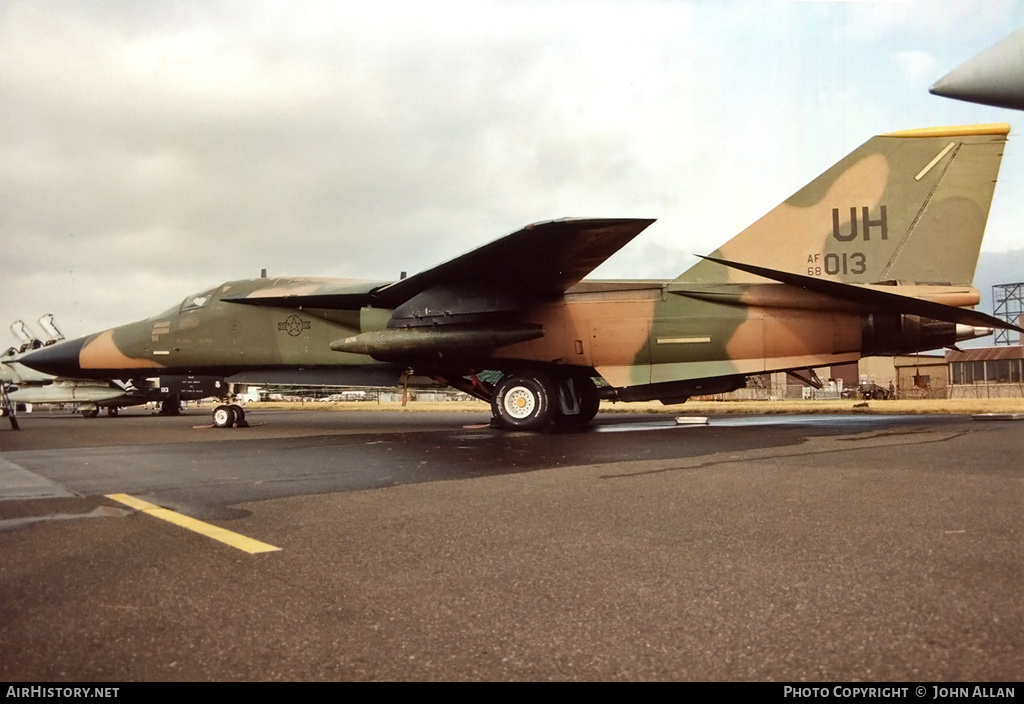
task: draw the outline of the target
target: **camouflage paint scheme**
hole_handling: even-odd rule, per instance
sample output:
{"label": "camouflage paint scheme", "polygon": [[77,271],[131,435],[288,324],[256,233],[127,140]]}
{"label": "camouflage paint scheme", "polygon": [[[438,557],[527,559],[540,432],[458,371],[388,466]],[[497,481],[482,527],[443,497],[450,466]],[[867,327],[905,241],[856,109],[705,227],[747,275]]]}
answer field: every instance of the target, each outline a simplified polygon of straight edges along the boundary
{"label": "camouflage paint scheme", "polygon": [[[692,395],[736,389],[749,374],[811,368],[856,360],[866,354],[897,354],[938,347],[983,334],[1006,323],[970,310],[980,299],[971,283],[1009,127],[1003,124],[905,131],[874,137],[680,277],[669,281],[586,281],[583,277],[654,221],[629,219],[562,220],[533,225],[398,283],[276,278],[229,282],[190,298],[166,313],[33,354],[25,363],[53,373],[99,376],[164,373],[247,374],[251,380],[276,370],[302,371],[315,379],[328,372],[353,371],[351,378],[394,384],[406,370],[440,379],[492,402],[497,420],[508,428],[538,429],[551,420],[587,423],[597,411],[597,393],[588,377],[601,376],[609,385],[605,397],[680,401]],[[496,386],[478,381],[475,372],[499,369],[505,376]]]}

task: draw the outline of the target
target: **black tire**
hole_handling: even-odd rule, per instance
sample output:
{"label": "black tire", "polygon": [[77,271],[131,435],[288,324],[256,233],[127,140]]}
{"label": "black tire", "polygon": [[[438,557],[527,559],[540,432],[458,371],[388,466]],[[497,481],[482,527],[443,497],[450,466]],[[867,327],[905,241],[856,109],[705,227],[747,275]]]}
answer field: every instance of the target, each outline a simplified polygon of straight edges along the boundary
{"label": "black tire", "polygon": [[492,411],[500,426],[510,430],[534,431],[544,429],[555,415],[556,390],[548,376],[541,373],[530,373],[511,374],[502,378],[495,387],[492,402]]}
{"label": "black tire", "polygon": [[231,406],[222,404],[216,407],[212,413],[213,425],[218,428],[230,428],[236,423],[236,415],[235,411]]}
{"label": "black tire", "polygon": [[107,409],[107,417],[117,417],[119,414],[119,408],[115,406],[108,406]]}
{"label": "black tire", "polygon": [[597,388],[590,377],[578,376],[563,381],[564,387],[560,384],[559,393],[573,393],[578,397],[579,413],[569,415],[565,414],[560,403],[553,420],[556,424],[565,427],[581,427],[590,423],[598,413],[600,406],[600,399]]}
{"label": "black tire", "polygon": [[244,407],[238,404],[230,404],[230,408],[232,408],[235,413],[235,427],[249,427],[245,419],[246,416]]}
{"label": "black tire", "polygon": [[80,411],[82,416],[88,418],[96,418],[99,414],[99,410],[100,409],[96,408],[89,409]]}

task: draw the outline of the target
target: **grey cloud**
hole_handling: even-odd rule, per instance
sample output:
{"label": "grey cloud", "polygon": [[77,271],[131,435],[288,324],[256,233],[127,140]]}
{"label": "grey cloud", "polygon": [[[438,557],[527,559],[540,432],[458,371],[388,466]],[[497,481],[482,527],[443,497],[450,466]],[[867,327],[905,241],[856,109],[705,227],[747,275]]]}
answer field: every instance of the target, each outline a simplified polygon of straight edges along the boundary
{"label": "grey cloud", "polygon": [[[724,21],[709,29],[699,21],[710,11],[685,3],[594,3],[434,3],[62,2],[5,0],[0,6],[0,231],[6,244],[0,295],[10,318],[53,312],[76,333],[149,315],[202,288],[269,268],[271,273],[386,278],[435,264],[528,223],[564,216],[637,216],[663,219],[599,271],[604,276],[675,276],[689,265],[690,253],[709,251],[782,199],[763,162],[788,138],[790,112],[757,106],[784,103],[795,84],[774,75],[766,89],[760,70],[735,76],[732,89],[755,92],[734,101],[715,73],[735,48]],[[814,175],[808,153],[790,153],[784,165],[801,167],[793,189]],[[752,14],[742,41],[756,38],[756,12],[742,3],[740,13]],[[814,79],[816,66],[799,73],[800,81]],[[853,146],[844,137],[836,158]]]}

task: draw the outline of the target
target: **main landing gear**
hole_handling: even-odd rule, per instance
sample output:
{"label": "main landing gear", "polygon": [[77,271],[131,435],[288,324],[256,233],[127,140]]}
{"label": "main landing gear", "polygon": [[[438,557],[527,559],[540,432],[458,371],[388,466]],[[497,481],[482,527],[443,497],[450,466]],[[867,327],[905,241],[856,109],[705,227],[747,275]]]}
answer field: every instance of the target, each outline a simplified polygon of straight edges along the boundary
{"label": "main landing gear", "polygon": [[494,418],[499,426],[512,430],[534,431],[543,429],[550,423],[565,427],[581,427],[589,423],[597,414],[599,407],[598,391],[591,378],[582,374],[553,377],[547,373],[538,370],[508,374],[495,385],[491,401]]}
{"label": "main landing gear", "polygon": [[245,412],[242,406],[238,404],[221,404],[214,408],[212,416],[214,427],[221,428],[240,427],[249,427],[245,419]]}

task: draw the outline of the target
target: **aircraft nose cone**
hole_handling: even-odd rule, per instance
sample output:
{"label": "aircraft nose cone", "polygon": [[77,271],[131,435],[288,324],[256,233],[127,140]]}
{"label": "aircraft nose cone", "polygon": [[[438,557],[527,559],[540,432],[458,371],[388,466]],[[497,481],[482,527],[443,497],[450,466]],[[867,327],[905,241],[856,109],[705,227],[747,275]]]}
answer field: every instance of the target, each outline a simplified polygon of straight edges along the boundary
{"label": "aircraft nose cone", "polygon": [[22,364],[38,371],[57,376],[74,378],[81,376],[80,353],[87,339],[85,336],[77,339],[63,342],[39,349],[23,356],[20,360]]}

